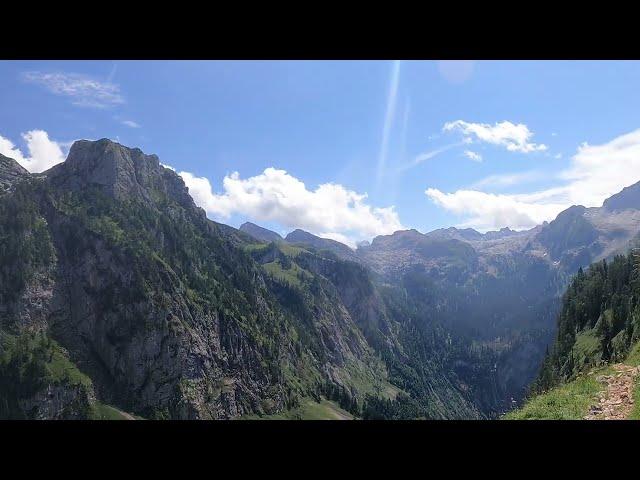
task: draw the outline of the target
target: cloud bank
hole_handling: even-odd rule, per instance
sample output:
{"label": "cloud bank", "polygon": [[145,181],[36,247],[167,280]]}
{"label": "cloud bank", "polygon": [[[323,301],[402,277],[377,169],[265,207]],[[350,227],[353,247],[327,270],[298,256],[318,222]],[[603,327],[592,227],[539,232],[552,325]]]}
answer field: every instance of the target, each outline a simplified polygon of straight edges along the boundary
{"label": "cloud bank", "polygon": [[[462,225],[470,226],[482,231],[508,226],[515,229],[531,228],[545,220],[550,221],[561,211],[572,205],[583,205],[587,207],[600,207],[604,200],[625,187],[640,181],[640,129],[618,137],[602,145],[582,144],[572,158],[570,167],[556,175],[550,175],[546,178],[557,181],[559,186],[523,194],[509,194],[499,195],[471,189],[464,189],[448,194],[434,188],[429,188],[424,192],[432,201],[444,209],[464,218]],[[540,176],[531,172],[521,174],[505,175],[487,179],[484,185],[513,184]]]}
{"label": "cloud bank", "polygon": [[459,131],[468,139],[472,139],[504,147],[508,150],[516,152],[527,153],[546,150],[547,146],[543,144],[536,144],[529,141],[533,134],[525,124],[514,124],[508,121],[499,122],[494,125],[478,123],[471,123],[460,120],[455,121],[445,123],[442,131]]}
{"label": "cloud bank", "polygon": [[223,181],[223,193],[214,193],[209,180],[203,177],[198,177],[188,172],[180,172],[195,202],[215,218],[225,219],[234,214],[241,214],[257,221],[274,222],[288,228],[300,228],[318,235],[336,239],[353,246],[357,240],[368,239],[376,235],[389,234],[404,228],[394,207],[376,208],[366,203],[367,195],[352,191],[339,184],[329,183],[321,184],[314,190],[309,190],[303,182],[283,170],[268,167],[262,174],[244,179],[236,172],[226,176]]}
{"label": "cloud bank", "polygon": [[15,160],[28,171],[32,173],[40,173],[65,160],[66,156],[63,152],[63,148],[67,148],[68,144],[54,141],[50,139],[46,131],[40,130],[32,130],[22,134],[22,137],[26,143],[28,155],[26,155],[8,139],[0,135],[0,153]]}

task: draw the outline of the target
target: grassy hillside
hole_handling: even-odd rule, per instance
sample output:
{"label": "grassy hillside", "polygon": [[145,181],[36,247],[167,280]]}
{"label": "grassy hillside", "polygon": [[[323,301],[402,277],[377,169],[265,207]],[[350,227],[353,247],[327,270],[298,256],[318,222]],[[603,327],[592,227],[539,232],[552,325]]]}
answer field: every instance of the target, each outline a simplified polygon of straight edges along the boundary
{"label": "grassy hillside", "polygon": [[[598,403],[600,395],[607,389],[605,384],[597,381],[598,377],[616,374],[611,366],[594,367],[586,373],[581,373],[574,379],[551,389],[544,393],[532,397],[520,408],[506,414],[503,418],[507,420],[579,420],[584,418],[589,412],[590,407]],[[640,420],[640,379],[636,377],[633,387],[633,407],[628,419]],[[623,364],[633,367],[640,367],[640,342],[633,346]]]}
{"label": "grassy hillside", "polygon": [[604,374],[607,369],[602,368],[593,371],[590,375],[582,376],[568,383],[552,389],[546,393],[533,397],[520,408],[505,415],[503,419],[512,420],[576,420],[583,419],[588,412],[591,405],[597,401],[598,395],[605,387],[594,379],[599,374]]}
{"label": "grassy hillside", "polygon": [[313,399],[303,399],[298,407],[282,412],[278,414],[262,416],[255,416],[255,415],[243,417],[243,419],[262,420],[352,420],[356,418],[352,414],[341,408],[334,402],[322,397],[318,402]]}
{"label": "grassy hillside", "polygon": [[599,366],[623,361],[640,338],[640,287],[637,257],[632,253],[626,256],[616,256],[612,262],[603,261],[594,264],[586,271],[580,270],[569,286],[563,298],[562,308],[558,320],[558,331],[556,340],[545,359],[538,377],[532,388],[533,393],[539,393],[561,384],[572,380],[582,373]]}

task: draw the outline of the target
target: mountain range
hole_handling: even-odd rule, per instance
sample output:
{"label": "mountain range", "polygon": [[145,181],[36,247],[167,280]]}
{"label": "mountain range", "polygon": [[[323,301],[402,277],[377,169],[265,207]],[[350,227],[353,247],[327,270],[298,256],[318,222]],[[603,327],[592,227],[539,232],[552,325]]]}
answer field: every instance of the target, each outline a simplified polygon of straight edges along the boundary
{"label": "mountain range", "polygon": [[626,251],[637,242],[640,225],[640,185],[629,186],[597,208],[570,207],[550,222],[519,233],[507,228],[483,234],[471,229],[444,228],[424,234],[412,229],[378,237],[355,248],[296,229],[285,237],[249,222],[238,229],[210,220],[193,201],[180,176],[161,165],[157,156],[104,139],[74,142],[66,161],[41,174],[30,174],[11,159],[0,156],[0,388],[0,418],[109,418],[113,416],[190,419],[258,418],[310,418],[312,412],[334,418],[493,418],[521,401],[538,372],[555,331],[562,293],[579,268]]}

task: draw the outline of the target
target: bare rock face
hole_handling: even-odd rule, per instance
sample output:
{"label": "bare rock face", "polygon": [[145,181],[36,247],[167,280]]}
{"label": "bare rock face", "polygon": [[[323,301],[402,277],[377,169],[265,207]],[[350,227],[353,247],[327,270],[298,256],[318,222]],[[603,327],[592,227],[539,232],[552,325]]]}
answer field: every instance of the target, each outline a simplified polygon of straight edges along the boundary
{"label": "bare rock face", "polygon": [[[275,408],[283,408],[280,389],[267,372],[259,350],[232,317],[216,309],[205,308],[187,297],[187,288],[169,265],[146,255],[132,259],[131,251],[114,245],[89,226],[62,213],[53,203],[44,209],[58,261],[49,321],[54,335],[68,348],[93,379],[102,398],[135,411],[156,414],[164,412],[174,418],[231,418],[250,412],[261,411],[261,400],[268,396]],[[46,172],[46,181],[57,191],[85,192],[95,188],[117,201],[116,205],[133,203],[148,208],[149,215],[163,215],[166,223],[180,222],[195,226],[195,233],[203,236],[216,235],[214,226],[194,204],[181,178],[172,171],[161,166],[157,157],[107,140],[94,142],[79,141],[72,146],[67,161]],[[171,242],[158,225],[147,232],[159,242],[157,249]],[[266,304],[256,291],[257,316],[268,315]],[[159,213],[166,203],[176,202],[182,208],[166,207],[166,212]],[[172,252],[186,247],[181,244],[173,244]]]}
{"label": "bare rock face", "polygon": [[603,208],[608,211],[620,211],[630,209],[640,209],[640,182],[633,185],[626,187],[620,192],[604,201]]}
{"label": "bare rock face", "polygon": [[27,418],[33,420],[74,420],[85,419],[88,410],[91,404],[94,400],[93,393],[89,391],[81,385],[61,385],[52,383],[47,385],[42,389],[29,398],[20,400],[19,405]]}
{"label": "bare rock face", "polygon": [[[104,139],[95,142],[79,141],[72,146],[67,160],[42,174],[24,195],[31,202],[26,229],[38,228],[47,232],[41,239],[52,248],[51,262],[26,279],[9,311],[0,310],[10,328],[35,328],[46,332],[69,352],[70,360],[91,379],[98,400],[150,418],[219,419],[282,411],[293,398],[314,394],[328,382],[347,395],[364,395],[345,368],[357,368],[380,381],[384,374],[356,324],[329,285],[319,286],[312,306],[307,291],[301,293],[274,280],[243,250],[243,243],[254,243],[247,235],[209,220],[193,202],[180,176],[160,164],[158,158]],[[25,400],[31,403],[21,406],[38,418],[61,418],[64,403],[74,402],[72,392],[51,388]],[[32,261],[36,262],[41,245],[34,244]],[[288,258],[280,252],[276,258],[286,266]],[[30,231],[21,231],[21,236],[34,237]],[[305,312],[304,325],[298,314]]]}
{"label": "bare rock face", "polygon": [[0,155],[0,193],[9,189],[13,183],[30,175],[29,172],[20,165],[14,160],[1,154]]}
{"label": "bare rock face", "polygon": [[157,155],[147,155],[137,148],[129,148],[107,139],[95,141],[77,140],[72,146],[66,161],[53,167],[45,173],[52,186],[66,190],[77,191],[88,186],[98,186],[104,193],[118,200],[136,200],[150,205],[156,199],[153,195],[162,194],[169,195],[179,200],[180,204],[190,208],[195,206],[182,179],[175,172],[161,166]]}

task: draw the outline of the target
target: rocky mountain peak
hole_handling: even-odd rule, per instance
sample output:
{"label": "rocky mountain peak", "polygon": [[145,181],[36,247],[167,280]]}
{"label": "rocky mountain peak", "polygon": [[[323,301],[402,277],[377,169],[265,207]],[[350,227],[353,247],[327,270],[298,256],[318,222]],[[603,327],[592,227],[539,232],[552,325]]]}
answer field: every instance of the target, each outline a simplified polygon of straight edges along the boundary
{"label": "rocky mountain peak", "polygon": [[281,241],[283,240],[282,236],[277,233],[250,222],[245,222],[240,226],[239,230],[244,232],[250,235],[254,238],[258,240],[269,242],[276,241]]}
{"label": "rocky mountain peak", "polygon": [[80,190],[88,186],[97,186],[106,194],[120,200],[134,199],[146,203],[153,202],[159,193],[169,196],[184,206],[196,207],[183,181],[175,172],[160,165],[158,155],[146,155],[138,148],[129,148],[106,138],[97,141],[79,140],[72,145],[66,161],[53,167],[45,173],[49,181],[57,187],[73,190]]}
{"label": "rocky mountain peak", "polygon": [[619,211],[629,209],[640,209],[640,182],[639,182],[630,186],[626,187],[620,192],[605,200],[603,204],[603,208],[608,211]]}
{"label": "rocky mountain peak", "polygon": [[0,192],[9,189],[12,184],[17,180],[24,177],[29,176],[29,172],[25,169],[13,159],[0,154]]}
{"label": "rocky mountain peak", "polygon": [[500,239],[518,234],[518,232],[507,227],[504,227],[497,231],[492,231],[486,232],[483,236],[483,238],[489,240]]}
{"label": "rocky mountain peak", "polygon": [[359,260],[355,252],[350,247],[335,240],[319,237],[310,233],[300,229],[296,229],[288,234],[285,238],[285,241],[292,243],[300,243],[310,245],[318,249],[322,249],[331,251],[340,258],[355,261],[359,261]]}
{"label": "rocky mountain peak", "polygon": [[371,247],[376,248],[410,248],[414,246],[425,238],[426,236],[414,229],[408,230],[399,230],[390,235],[381,235],[374,238],[371,244]]}

